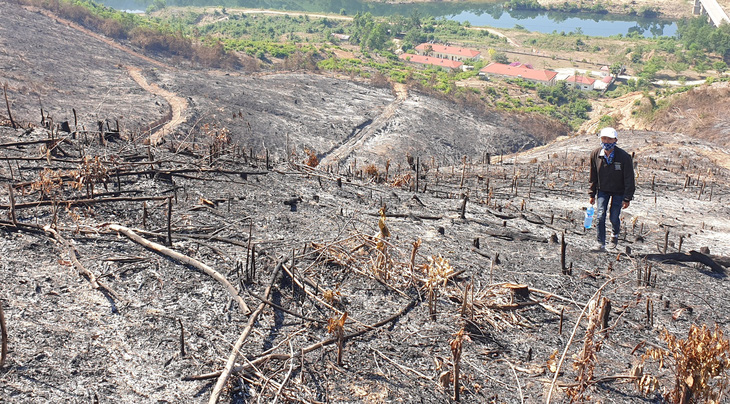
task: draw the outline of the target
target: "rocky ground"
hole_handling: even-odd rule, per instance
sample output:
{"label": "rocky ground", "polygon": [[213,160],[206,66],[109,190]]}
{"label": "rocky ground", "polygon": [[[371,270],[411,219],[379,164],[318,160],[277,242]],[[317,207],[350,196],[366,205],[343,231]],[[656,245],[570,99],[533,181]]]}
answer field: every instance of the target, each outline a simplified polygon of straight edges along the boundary
{"label": "rocky ground", "polygon": [[[684,339],[691,324],[728,327],[729,220],[728,155],[722,147],[677,133],[621,130],[618,144],[636,155],[637,198],[623,214],[624,232],[616,251],[590,253],[595,233],[582,227],[586,197],[587,155],[598,143],[593,135],[570,136],[514,155],[507,152],[538,145],[533,123],[494,115],[485,119],[424,95],[398,93],[320,75],[286,74],[254,77],[170,70],[138,65],[123,51],[120,64],[140,66],[145,80],[186,99],[185,119],[162,144],[147,145],[139,128],[152,122],[169,123],[174,115],[165,97],[135,90],[140,85],[127,75],[118,80],[122,96],[109,98],[109,115],[81,112],[87,121],[111,120],[125,110],[122,129],[60,131],[41,127],[26,94],[17,90],[26,74],[22,68],[9,67],[11,109],[23,127],[14,130],[6,118],[0,132],[0,300],[7,332],[7,353],[0,368],[0,397],[6,402],[207,402],[220,391],[223,402],[448,402],[456,383],[461,401],[477,403],[564,402],[581,393],[588,403],[660,402],[675,380],[672,371],[648,360],[643,372],[658,377],[659,389],[643,394],[636,389],[638,363],[651,347],[663,347],[662,329]],[[3,28],[19,22],[33,29],[37,16],[12,7],[0,14]],[[390,143],[371,140],[403,136],[389,162],[364,159]],[[69,104],[43,101],[56,123],[68,117]],[[105,99],[93,90],[74,99],[82,112]],[[3,42],[3,66],[16,66],[15,41]],[[301,150],[311,147],[322,159],[338,158],[314,169],[315,160]],[[473,128],[473,134],[446,127],[456,121]],[[608,300],[605,329],[596,320]],[[459,364],[459,383],[451,379],[455,362]],[[49,39],[42,46],[66,46]]]}

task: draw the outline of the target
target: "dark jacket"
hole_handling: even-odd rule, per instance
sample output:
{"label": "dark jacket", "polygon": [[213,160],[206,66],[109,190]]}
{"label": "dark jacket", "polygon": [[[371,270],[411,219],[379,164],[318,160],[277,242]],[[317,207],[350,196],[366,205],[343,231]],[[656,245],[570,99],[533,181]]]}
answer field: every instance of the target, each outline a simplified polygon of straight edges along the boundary
{"label": "dark jacket", "polygon": [[623,201],[632,201],[635,190],[635,182],[632,158],[628,153],[616,146],[614,153],[614,159],[611,165],[607,164],[605,158],[600,155],[601,147],[595,149],[590,156],[590,186],[589,193],[590,197],[595,197],[598,190],[614,195],[623,195]]}

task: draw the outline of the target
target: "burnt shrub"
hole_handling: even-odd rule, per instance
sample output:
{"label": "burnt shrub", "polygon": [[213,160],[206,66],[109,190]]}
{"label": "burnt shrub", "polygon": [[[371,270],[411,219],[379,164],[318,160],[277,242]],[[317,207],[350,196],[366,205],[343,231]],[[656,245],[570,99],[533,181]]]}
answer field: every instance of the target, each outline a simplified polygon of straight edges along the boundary
{"label": "burnt shrub", "polygon": [[146,51],[157,53],[176,55],[188,58],[194,55],[192,44],[189,39],[179,35],[172,35],[161,32],[152,28],[144,27],[136,27],[130,34],[130,39],[132,44],[141,48]]}
{"label": "burnt shrub", "polygon": [[127,39],[127,32],[120,22],[116,20],[110,19],[104,19],[99,26],[99,31],[108,37],[118,39]]}

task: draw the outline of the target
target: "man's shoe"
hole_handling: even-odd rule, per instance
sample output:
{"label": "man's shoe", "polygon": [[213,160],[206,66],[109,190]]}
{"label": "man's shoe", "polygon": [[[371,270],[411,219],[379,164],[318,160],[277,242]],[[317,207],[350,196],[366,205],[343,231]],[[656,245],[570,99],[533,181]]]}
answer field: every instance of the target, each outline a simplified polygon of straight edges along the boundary
{"label": "man's shoe", "polygon": [[618,242],[618,238],[612,238],[610,242],[610,248],[612,249],[616,249],[617,247]]}
{"label": "man's shoe", "polygon": [[601,243],[597,242],[591,250],[593,252],[604,252],[605,250],[605,245]]}

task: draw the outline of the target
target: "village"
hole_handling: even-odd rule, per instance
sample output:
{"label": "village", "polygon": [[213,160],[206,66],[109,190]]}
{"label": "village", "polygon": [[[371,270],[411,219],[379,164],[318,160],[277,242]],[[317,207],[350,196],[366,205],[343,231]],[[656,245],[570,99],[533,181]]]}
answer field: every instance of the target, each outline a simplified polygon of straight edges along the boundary
{"label": "village", "polygon": [[[603,66],[597,71],[588,72],[584,70],[579,72],[571,68],[554,70],[536,69],[530,64],[515,61],[509,64],[493,62],[479,70],[479,75],[484,79],[500,78],[507,79],[520,79],[548,86],[552,86],[560,81],[564,81],[568,87],[574,88],[584,91],[604,91],[613,83],[618,75],[624,69],[616,70],[612,76],[611,67],[607,65]],[[423,43],[415,47],[416,54],[403,53],[399,55],[400,59],[414,64],[439,67],[448,71],[461,70],[465,71],[474,67],[464,63],[481,61],[482,54],[477,50],[453,46],[427,43]]]}
{"label": "village", "polygon": [[[627,70],[625,65],[603,65],[597,70],[590,70],[567,67],[552,69],[535,69],[532,64],[515,61],[508,63],[501,63],[492,57],[493,62],[488,64],[479,70],[479,77],[488,80],[495,78],[508,79],[517,79],[553,87],[557,82],[564,81],[567,87],[589,92],[594,91],[600,91],[604,93],[618,79],[625,81],[632,78],[628,76],[621,76]],[[400,52],[399,57],[403,61],[422,66],[432,66],[439,67],[447,71],[465,71],[473,69],[473,63],[483,60],[482,52],[474,49],[435,43],[422,43],[414,48],[415,53]],[[730,18],[716,0],[695,0],[692,9],[692,14],[707,17],[707,21],[717,27],[723,24],[730,24]],[[657,85],[678,84],[678,82],[656,81]],[[701,84],[701,81],[682,84]],[[533,48],[532,53],[540,52]],[[490,49],[490,54],[494,51]]]}

